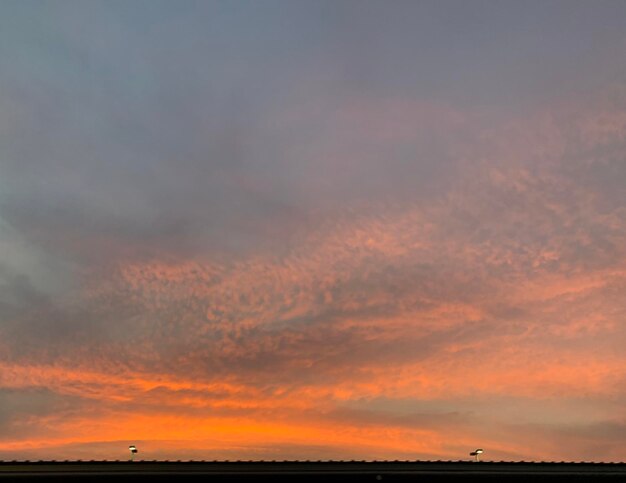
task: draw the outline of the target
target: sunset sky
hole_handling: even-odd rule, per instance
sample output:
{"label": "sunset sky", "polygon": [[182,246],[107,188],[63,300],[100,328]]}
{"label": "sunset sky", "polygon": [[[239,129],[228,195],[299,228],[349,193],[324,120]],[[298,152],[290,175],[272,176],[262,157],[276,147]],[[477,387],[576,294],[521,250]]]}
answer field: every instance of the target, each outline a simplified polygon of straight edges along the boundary
{"label": "sunset sky", "polygon": [[467,1],[341,0],[185,1],[0,0],[0,459],[128,459],[128,444],[137,444],[140,459],[466,459],[470,451],[482,446],[485,460],[625,461],[626,453],[626,1]]}

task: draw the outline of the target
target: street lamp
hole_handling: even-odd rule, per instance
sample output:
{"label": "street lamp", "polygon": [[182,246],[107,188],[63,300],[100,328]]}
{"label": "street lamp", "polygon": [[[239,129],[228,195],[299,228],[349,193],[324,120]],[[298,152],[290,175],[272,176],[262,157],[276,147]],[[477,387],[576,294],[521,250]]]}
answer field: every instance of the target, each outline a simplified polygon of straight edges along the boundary
{"label": "street lamp", "polygon": [[130,445],[129,448],[129,450],[131,454],[131,461],[135,460],[134,459],[134,455],[139,452],[138,451],[135,445]]}
{"label": "street lamp", "polygon": [[469,456],[473,456],[475,457],[475,461],[478,462],[479,460],[479,455],[483,453],[484,452],[483,449],[477,449],[469,454],[471,455]]}

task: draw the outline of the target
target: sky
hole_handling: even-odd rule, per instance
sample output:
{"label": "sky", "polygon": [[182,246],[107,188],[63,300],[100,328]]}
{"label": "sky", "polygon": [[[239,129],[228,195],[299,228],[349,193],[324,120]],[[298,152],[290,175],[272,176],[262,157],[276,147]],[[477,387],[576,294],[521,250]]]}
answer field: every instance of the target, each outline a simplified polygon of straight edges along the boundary
{"label": "sky", "polygon": [[467,459],[480,446],[486,460],[625,461],[626,453],[626,4],[622,1],[317,1],[1,0],[0,5],[0,459],[128,459],[128,444],[138,445],[138,459]]}

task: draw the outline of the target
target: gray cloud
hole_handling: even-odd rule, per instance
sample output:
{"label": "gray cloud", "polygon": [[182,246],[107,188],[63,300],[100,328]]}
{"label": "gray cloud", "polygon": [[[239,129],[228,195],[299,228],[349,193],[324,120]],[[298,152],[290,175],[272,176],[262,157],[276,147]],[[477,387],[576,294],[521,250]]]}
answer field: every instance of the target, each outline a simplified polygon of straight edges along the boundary
{"label": "gray cloud", "polygon": [[62,395],[48,389],[40,387],[32,387],[25,389],[18,389],[4,388],[0,389],[0,427],[2,431],[2,441],[7,442],[31,436],[41,437],[43,433],[51,436],[54,432],[45,426],[40,418],[45,417],[60,418],[71,418],[80,413],[88,412],[88,404],[81,397]]}

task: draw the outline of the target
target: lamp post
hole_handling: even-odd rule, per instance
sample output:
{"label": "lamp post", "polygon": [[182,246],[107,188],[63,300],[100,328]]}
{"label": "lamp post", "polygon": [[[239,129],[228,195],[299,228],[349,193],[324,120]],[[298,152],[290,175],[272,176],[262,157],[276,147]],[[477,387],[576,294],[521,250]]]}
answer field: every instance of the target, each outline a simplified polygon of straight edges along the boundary
{"label": "lamp post", "polygon": [[469,456],[473,456],[475,457],[475,461],[478,462],[479,460],[479,455],[483,453],[484,452],[483,449],[477,449],[469,454],[471,455]]}
{"label": "lamp post", "polygon": [[129,449],[131,456],[130,460],[133,461],[134,461],[134,455],[138,453],[138,451],[135,445],[131,445],[130,444]]}

